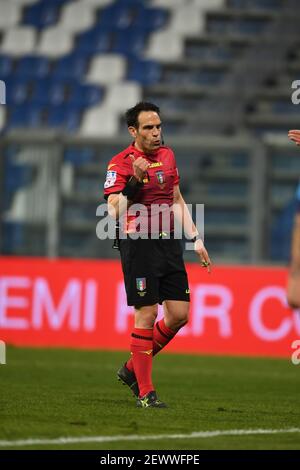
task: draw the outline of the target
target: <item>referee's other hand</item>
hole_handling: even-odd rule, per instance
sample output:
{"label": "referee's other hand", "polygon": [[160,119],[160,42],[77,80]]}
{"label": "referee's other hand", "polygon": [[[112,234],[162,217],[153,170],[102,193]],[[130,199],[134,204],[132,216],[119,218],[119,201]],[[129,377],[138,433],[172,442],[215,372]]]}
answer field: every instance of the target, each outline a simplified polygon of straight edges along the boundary
{"label": "referee's other hand", "polygon": [[136,160],[132,154],[130,156],[132,163],[134,175],[140,182],[142,182],[145,176],[146,172],[150,165],[150,164],[146,159],[142,157],[138,157]]}
{"label": "referee's other hand", "polygon": [[195,241],[194,245],[194,249],[198,256],[199,256],[200,260],[201,267],[207,268],[208,273],[212,272],[211,271],[211,261],[207,251],[201,239],[199,239]]}

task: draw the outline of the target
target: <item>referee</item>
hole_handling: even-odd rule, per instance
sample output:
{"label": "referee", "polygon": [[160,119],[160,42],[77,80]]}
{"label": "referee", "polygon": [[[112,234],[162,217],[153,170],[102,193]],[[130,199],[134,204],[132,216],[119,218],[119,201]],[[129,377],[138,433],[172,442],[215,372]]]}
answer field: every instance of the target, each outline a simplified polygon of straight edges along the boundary
{"label": "referee", "polygon": [[[108,166],[106,180],[104,184],[104,195],[108,202],[109,213],[117,220],[123,222],[125,237],[120,237],[119,245],[128,305],[135,307],[135,321],[130,344],[131,357],[118,371],[118,378],[129,387],[137,398],[137,407],[166,407],[165,403],[158,399],[152,380],[152,358],[173,339],[176,334],[188,321],[190,297],[187,275],[183,261],[181,241],[174,237],[174,217],[180,224],[189,238],[194,244],[194,249],[200,260],[201,265],[210,272],[210,259],[191,217],[179,189],[179,176],[173,151],[161,143],[161,127],[160,110],[154,103],[140,102],[125,112],[128,130],[133,139],[132,144],[111,159]],[[156,323],[158,304],[163,304],[164,318]],[[136,212],[132,211],[137,203],[139,208]]]}

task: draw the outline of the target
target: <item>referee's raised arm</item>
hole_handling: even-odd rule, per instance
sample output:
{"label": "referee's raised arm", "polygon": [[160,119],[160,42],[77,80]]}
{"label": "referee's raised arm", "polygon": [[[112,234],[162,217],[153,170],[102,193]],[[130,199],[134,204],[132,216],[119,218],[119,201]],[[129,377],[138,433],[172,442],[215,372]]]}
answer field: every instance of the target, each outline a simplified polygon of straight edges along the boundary
{"label": "referee's raised arm", "polygon": [[132,163],[132,174],[129,178],[121,193],[117,194],[113,194],[109,195],[108,200],[108,212],[114,219],[118,220],[132,203],[135,196],[143,184],[143,180],[147,170],[150,164],[147,160],[142,157],[135,158],[133,154],[128,155]]}

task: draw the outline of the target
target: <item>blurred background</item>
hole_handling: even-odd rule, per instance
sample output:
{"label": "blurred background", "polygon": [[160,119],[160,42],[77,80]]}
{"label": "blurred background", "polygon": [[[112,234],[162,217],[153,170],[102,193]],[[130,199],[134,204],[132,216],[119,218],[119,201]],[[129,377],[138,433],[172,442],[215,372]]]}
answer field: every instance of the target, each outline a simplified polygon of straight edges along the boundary
{"label": "blurred background", "polygon": [[[286,264],[289,256],[290,233],[294,209],[294,194],[300,172],[300,150],[288,141],[287,130],[300,127],[299,107],[291,102],[292,82],[300,77],[299,2],[289,0],[0,0],[0,79],[5,83],[6,104],[0,104],[0,221],[0,254],[54,257],[115,258],[119,256],[111,247],[111,241],[99,241],[95,235],[97,205],[104,202],[102,190],[108,161],[130,142],[123,116],[124,111],[140,100],[152,101],[161,107],[165,142],[174,148],[181,177],[181,189],[187,203],[205,203],[205,230],[206,244],[214,262],[248,264]],[[195,260],[188,251],[185,258]]]}
{"label": "blurred background", "polygon": [[[299,449],[299,365],[300,310],[289,309],[286,299],[286,285],[296,189],[300,175],[300,148],[288,140],[288,129],[300,129],[300,103],[300,85],[300,0],[0,0],[0,335],[1,409],[0,448],[10,448],[133,449]],[[200,267],[191,251],[185,251],[191,296],[190,320],[171,343],[155,365],[154,377],[161,397],[170,405],[163,418],[147,413],[139,420],[130,394],[116,384],[116,372],[128,357],[130,335],[134,322],[133,308],[127,306],[119,253],[112,249],[112,240],[101,241],[96,238],[97,206],[104,202],[103,189],[108,161],[130,143],[123,112],[141,100],[153,101],[161,108],[165,143],[174,149],[181,178],[181,190],[187,203],[205,205],[205,242],[215,267],[211,275]],[[144,439],[159,429],[158,441]],[[206,439],[191,437],[191,431],[199,432]]]}

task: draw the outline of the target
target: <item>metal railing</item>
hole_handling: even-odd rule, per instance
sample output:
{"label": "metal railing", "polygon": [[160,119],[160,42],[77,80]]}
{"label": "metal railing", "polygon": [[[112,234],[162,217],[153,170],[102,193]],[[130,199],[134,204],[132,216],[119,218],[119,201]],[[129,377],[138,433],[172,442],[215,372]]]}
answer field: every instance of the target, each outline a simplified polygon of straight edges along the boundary
{"label": "metal railing", "polygon": [[[3,139],[1,146],[1,154],[5,156],[14,150],[15,161],[30,164],[34,175],[31,183],[16,190],[8,211],[1,207],[1,224],[2,235],[1,252],[5,252],[3,231],[8,222],[22,224],[28,231],[21,249],[9,254],[39,254],[50,257],[64,256],[79,257],[117,257],[111,247],[111,241],[99,242],[95,232],[97,223],[96,210],[98,204],[103,201],[102,187],[108,162],[113,155],[128,145],[130,139],[122,138],[99,140],[85,140],[57,135],[19,135]],[[290,149],[287,139],[269,144],[242,136],[234,138],[214,137],[214,139],[202,137],[174,137],[167,140],[178,156],[177,163],[182,175],[181,183],[186,201],[205,205],[207,212],[212,208],[220,208],[219,214],[223,210],[236,210],[237,201],[243,208],[247,222],[237,228],[216,219],[211,226],[206,223],[206,241],[209,246],[212,238],[220,244],[230,242],[233,246],[237,236],[243,239],[247,256],[239,256],[235,249],[225,255],[215,256],[216,261],[257,263],[269,261],[266,257],[266,248],[268,244],[271,227],[270,212],[270,201],[267,196],[271,183],[270,164],[268,160],[272,148]],[[228,198],[226,193],[211,194],[209,183],[216,184],[221,180],[233,185],[238,176],[231,175],[231,170],[224,171],[224,163],[239,152],[243,152],[249,159],[249,165],[242,170],[245,183],[249,189],[245,194],[243,201],[238,197]],[[64,160],[65,150],[71,147],[76,149],[84,147],[93,149],[95,157],[94,161],[77,167]],[[205,169],[205,165],[200,168],[207,155],[213,155],[216,163],[215,169]],[[1,166],[2,195],[3,195],[5,177],[2,157]],[[37,236],[41,238],[43,248],[38,250],[34,243]],[[222,158],[222,167],[218,165],[218,157]],[[291,184],[291,197],[293,194],[293,185]],[[192,186],[193,193],[188,192]],[[42,230],[36,235],[38,229]],[[81,220],[78,214],[82,214]]]}

